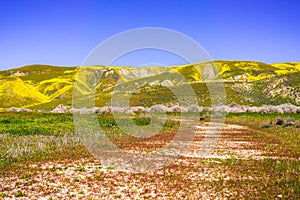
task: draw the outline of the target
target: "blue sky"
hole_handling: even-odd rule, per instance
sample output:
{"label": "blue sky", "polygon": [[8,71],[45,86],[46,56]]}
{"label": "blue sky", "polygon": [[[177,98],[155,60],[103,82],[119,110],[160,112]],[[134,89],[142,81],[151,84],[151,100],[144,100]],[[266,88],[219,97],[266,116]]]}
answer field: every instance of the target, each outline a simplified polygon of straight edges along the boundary
{"label": "blue sky", "polygon": [[[113,35],[129,29],[144,27],[162,27],[176,30],[191,37],[204,47],[213,59],[232,60],[255,60],[269,63],[276,62],[300,61],[300,27],[299,23],[300,15],[300,1],[295,0],[186,0],[81,0],[0,0],[0,69],[6,69],[18,67],[30,64],[47,64],[65,66],[80,65],[91,50],[101,42]],[[170,65],[182,64],[182,60],[168,55],[164,55],[159,52],[150,52],[151,56],[147,56],[140,54],[130,56],[126,59],[122,59],[116,64],[131,65],[141,65],[148,62]]]}

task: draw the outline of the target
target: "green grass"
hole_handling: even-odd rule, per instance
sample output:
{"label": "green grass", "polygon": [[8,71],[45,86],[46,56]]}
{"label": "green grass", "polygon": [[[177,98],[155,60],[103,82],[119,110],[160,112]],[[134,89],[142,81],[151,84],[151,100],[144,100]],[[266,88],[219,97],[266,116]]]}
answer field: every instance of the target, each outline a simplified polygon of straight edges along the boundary
{"label": "green grass", "polygon": [[[287,127],[282,126],[278,125],[275,125],[276,118],[280,117],[285,120],[288,118],[293,118],[295,121],[300,122],[300,114],[278,114],[274,113],[270,114],[264,114],[250,113],[244,114],[228,114],[227,119],[227,123],[235,123],[239,124],[244,125],[258,132],[260,137],[266,140],[266,142],[271,141],[276,141],[277,145],[276,150],[278,154],[282,153],[295,158],[300,158],[300,139],[299,128],[295,128],[295,126]],[[266,128],[266,124],[269,124],[272,120],[272,125],[268,125]],[[273,148],[270,145],[269,148]]]}
{"label": "green grass", "polygon": [[[0,146],[0,169],[4,169],[11,165],[20,161],[50,159],[61,152],[65,152],[67,156],[76,156],[85,155],[87,152],[85,148],[81,145],[80,140],[74,130],[73,118],[72,114],[37,113],[0,113],[0,137],[1,141]],[[117,127],[117,123],[114,119],[113,115],[97,115],[98,121],[104,133],[109,136],[125,134],[122,130]],[[149,119],[136,117],[132,119],[139,126],[143,126],[149,124]],[[168,131],[178,124],[168,120],[163,130],[164,131]],[[126,120],[125,118],[120,120]],[[80,152],[76,152],[77,149]]]}
{"label": "green grass", "polygon": [[65,150],[63,149],[71,149],[79,145],[78,140],[74,134],[74,129],[72,115],[68,114],[60,115],[56,114],[36,113],[0,113],[0,136],[1,140],[0,147],[0,169],[3,169],[13,164],[23,160],[39,159],[48,158],[57,153]]}
{"label": "green grass", "polygon": [[72,115],[70,114],[60,115],[56,114],[44,113],[30,113],[32,114],[24,113],[0,113],[0,123],[1,127],[0,134],[6,134],[22,136],[23,135],[64,135],[71,134],[74,132]]}

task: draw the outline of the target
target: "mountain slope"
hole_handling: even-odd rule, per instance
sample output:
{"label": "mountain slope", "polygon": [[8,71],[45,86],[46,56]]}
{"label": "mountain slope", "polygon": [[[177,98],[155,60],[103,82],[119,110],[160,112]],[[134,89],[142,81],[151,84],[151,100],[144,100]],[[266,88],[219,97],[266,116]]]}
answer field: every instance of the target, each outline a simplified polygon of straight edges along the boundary
{"label": "mountain slope", "polygon": [[[207,62],[179,66],[161,67],[145,67],[147,68],[90,66],[84,67],[58,67],[46,65],[31,65],[4,71],[0,71],[0,108],[19,107],[27,107],[35,109],[41,109],[50,110],[60,104],[64,104],[71,105],[75,79],[78,87],[75,89],[83,96],[92,94],[96,89],[95,101],[96,105],[101,106],[106,105],[110,102],[111,95],[117,92],[123,85],[123,93],[119,91],[120,98],[124,95],[132,94],[131,104],[148,106],[157,103],[165,103],[176,102],[176,98],[168,88],[175,88],[179,89],[186,84],[191,84],[197,94],[199,104],[205,105],[209,105],[210,102],[208,90],[203,77],[206,72],[206,66],[213,64]],[[233,103],[257,105],[266,104],[275,104],[289,102],[295,104],[300,104],[299,95],[300,82],[299,78],[300,74],[300,63],[296,62],[267,64],[261,62],[247,61],[213,61],[215,76],[211,79],[223,81],[227,96],[227,103]],[[116,85],[119,88],[115,91]]]}
{"label": "mountain slope", "polygon": [[39,92],[36,88],[31,85],[26,83],[20,79],[16,77],[6,77],[0,76],[0,107],[4,108],[13,107],[20,107],[39,104],[42,103],[48,102],[49,100],[47,96]]}

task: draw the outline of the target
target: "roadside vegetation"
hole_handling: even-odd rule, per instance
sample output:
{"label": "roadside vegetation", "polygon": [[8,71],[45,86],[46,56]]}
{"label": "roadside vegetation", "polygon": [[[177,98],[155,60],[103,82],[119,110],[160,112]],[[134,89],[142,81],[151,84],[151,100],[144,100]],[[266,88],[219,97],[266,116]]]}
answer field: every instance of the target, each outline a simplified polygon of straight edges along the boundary
{"label": "roadside vegetation", "polygon": [[[114,171],[114,166],[103,166],[95,160],[81,143],[74,131],[73,118],[71,114],[40,113],[0,113],[0,198],[10,197],[12,198],[27,197],[32,199],[46,196],[59,198],[58,193],[63,193],[61,197],[68,198],[80,197],[85,198],[98,198],[103,197],[119,199],[137,197],[142,198],[189,199],[193,198],[204,199],[226,198],[251,199],[300,199],[300,129],[297,125],[300,121],[300,114],[263,114],[249,113],[227,114],[226,124],[232,124],[247,128],[237,130],[233,129],[223,134],[225,139],[235,142],[242,142],[252,144],[237,150],[249,152],[256,151],[262,152],[259,157],[243,157],[237,154],[225,152],[223,148],[216,148],[215,153],[219,154],[224,153],[224,157],[211,157],[206,159],[182,157],[177,161],[154,173],[127,173]],[[129,150],[138,146],[152,152],[155,148],[142,140],[135,140],[127,136],[120,130],[111,114],[97,115],[99,124],[105,131],[106,135],[121,148]],[[179,122],[168,120],[158,136],[148,139],[154,143],[158,141],[168,141],[173,138],[180,124]],[[136,115],[134,120],[137,125],[142,126],[150,123],[150,118]],[[201,113],[199,124],[200,126],[208,122],[209,118],[205,117],[206,113]],[[284,126],[288,121],[293,121],[294,125]],[[52,185],[54,180],[61,180],[60,184]],[[283,124],[277,123],[282,118]],[[30,190],[33,186],[37,190]],[[84,186],[89,189],[83,190]],[[47,185],[37,185],[42,183]],[[106,188],[104,192],[101,188]]]}

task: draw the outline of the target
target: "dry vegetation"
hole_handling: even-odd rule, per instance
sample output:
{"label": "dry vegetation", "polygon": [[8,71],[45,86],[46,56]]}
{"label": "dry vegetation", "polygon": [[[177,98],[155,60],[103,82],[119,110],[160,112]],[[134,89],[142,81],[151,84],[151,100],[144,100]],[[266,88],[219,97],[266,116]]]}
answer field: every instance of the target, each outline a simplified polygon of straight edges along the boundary
{"label": "dry vegetation", "polygon": [[[279,114],[257,114],[253,113],[229,114],[221,135],[215,148],[208,158],[198,158],[197,152],[201,146],[206,128],[210,125],[209,118],[201,117],[197,134],[189,150],[172,164],[152,173],[121,172],[116,170],[114,166],[105,166],[91,156],[88,151],[80,142],[73,131],[72,114],[20,113],[0,113],[0,135],[1,139],[0,148],[0,198],[9,199],[19,198],[24,199],[282,199],[300,199],[300,193],[300,139],[299,128],[292,126],[285,127],[274,123]],[[111,115],[98,115],[99,124],[106,130],[106,134],[121,148],[128,150],[150,151],[163,145],[170,141],[176,132],[180,122],[169,121],[160,134],[148,139],[140,140],[134,139],[125,135],[118,129]],[[300,120],[299,115],[295,114],[280,114],[281,119],[293,118],[296,122]],[[141,126],[149,123],[148,119],[142,118],[137,118],[135,123]]]}

